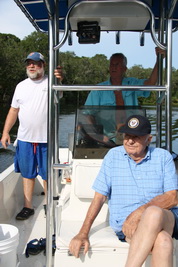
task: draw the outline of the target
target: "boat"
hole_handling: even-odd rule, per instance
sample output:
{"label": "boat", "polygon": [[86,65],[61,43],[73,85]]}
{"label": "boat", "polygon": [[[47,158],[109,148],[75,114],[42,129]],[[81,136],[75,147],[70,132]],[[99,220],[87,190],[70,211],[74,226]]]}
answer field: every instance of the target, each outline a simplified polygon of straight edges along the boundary
{"label": "boat", "polygon": [[[144,45],[144,34],[151,34],[154,43],[159,47],[167,51],[166,70],[166,80],[163,84],[163,59],[159,57],[159,81],[157,86],[130,86],[129,90],[146,90],[158,92],[157,106],[156,147],[162,147],[162,113],[164,109],[166,116],[166,143],[165,148],[172,153],[171,90],[172,46],[172,36],[177,29],[178,11],[178,5],[176,0],[159,1],[149,0],[142,1],[136,0],[85,0],[81,1],[65,0],[14,0],[24,14],[37,30],[43,32],[48,32],[49,38],[49,83],[48,94],[49,98],[48,121],[48,184],[47,207],[47,216],[45,216],[43,208],[43,189],[40,179],[37,179],[34,196],[35,215],[25,221],[16,221],[14,212],[23,206],[23,199],[20,175],[13,172],[13,164],[1,174],[0,185],[1,195],[0,206],[1,210],[0,217],[0,222],[16,226],[19,231],[19,245],[17,251],[17,266],[24,267],[32,266],[41,267],[69,267],[73,266],[80,267],[103,266],[124,267],[128,251],[128,244],[120,242],[111,229],[108,222],[108,207],[106,202],[90,231],[90,248],[87,256],[80,252],[80,256],[77,260],[70,254],[68,246],[71,239],[78,231],[81,226],[94,193],[91,186],[99,170],[104,156],[111,147],[121,144],[121,140],[117,133],[115,124],[112,131],[108,142],[102,142],[105,129],[102,119],[107,115],[113,117],[118,111],[122,111],[126,116],[133,114],[145,114],[146,110],[141,107],[116,109],[116,107],[84,107],[76,108],[75,128],[73,133],[69,133],[68,148],[60,148],[58,142],[60,124],[58,125],[59,110],[58,105],[59,100],[58,96],[59,92],[66,91],[117,90],[128,90],[125,86],[68,85],[58,84],[53,75],[54,68],[58,65],[57,56],[58,51],[67,40],[71,40],[71,32],[77,32],[79,39],[79,43],[95,43],[99,42],[100,31],[116,31],[116,43],[118,40],[120,31],[141,32],[140,45]],[[25,257],[25,251],[28,242],[34,239],[39,239],[46,236],[46,257],[43,252],[33,256]],[[100,122],[95,125],[88,125],[87,116],[96,113]],[[178,266],[178,243],[174,239],[174,267]],[[143,265],[143,267],[150,266],[151,253]],[[55,236],[55,252],[53,256],[52,245]],[[64,36],[59,40],[58,32],[62,32]]]}

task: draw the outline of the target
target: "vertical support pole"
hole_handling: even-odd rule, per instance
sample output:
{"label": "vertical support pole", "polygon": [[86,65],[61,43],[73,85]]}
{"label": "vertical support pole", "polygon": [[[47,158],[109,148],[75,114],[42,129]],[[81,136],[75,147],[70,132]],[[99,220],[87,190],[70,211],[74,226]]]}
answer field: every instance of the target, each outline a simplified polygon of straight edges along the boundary
{"label": "vertical support pole", "polygon": [[[156,107],[157,112],[155,113],[157,114],[156,121],[156,147],[161,147],[162,131],[161,127],[162,125],[162,108],[161,104],[158,103]],[[160,15],[160,20],[159,27],[158,38],[161,43],[164,43],[164,25],[165,7],[164,9],[165,4],[165,0],[162,0],[160,3],[160,11],[159,9]],[[161,55],[158,55],[158,84],[159,86],[162,85],[163,75],[163,59]],[[156,97],[160,97],[161,96],[161,92],[158,92]]]}
{"label": "vertical support pole", "polygon": [[172,108],[171,93],[171,89],[172,71],[172,19],[168,19],[167,22],[167,115],[166,113],[167,126],[166,145],[167,150],[172,151]]}
{"label": "vertical support pole", "polygon": [[47,210],[46,231],[46,267],[52,267],[52,244],[53,224],[53,185],[54,173],[53,169],[54,155],[54,114],[55,114],[54,109],[54,91],[52,90],[53,78],[54,60],[53,39],[53,19],[51,16],[49,19],[49,68],[48,89],[48,160],[47,164],[48,174],[48,183],[47,206]]}
{"label": "vertical support pole", "polygon": [[[59,92],[57,91],[54,92],[55,97],[54,102],[54,114],[55,112],[54,119],[54,145],[55,143],[54,150],[54,163],[59,163],[59,138],[58,140],[59,134],[59,104],[60,106],[59,99]],[[59,40],[59,35],[58,24],[59,20],[58,9],[59,9],[58,4],[59,0],[55,0],[55,4],[54,23],[54,30],[53,34],[54,38],[54,46],[58,44]],[[54,174],[53,193],[53,209],[55,209],[57,201],[58,201],[58,186],[57,186],[59,175],[59,170],[54,170]],[[54,66],[55,68],[58,64],[58,50],[54,50],[53,48],[54,56],[54,62],[52,74],[53,74],[54,70]],[[53,219],[54,221],[54,233],[56,233],[55,228],[56,228],[55,215]],[[57,80],[55,77],[55,84],[57,84]]]}

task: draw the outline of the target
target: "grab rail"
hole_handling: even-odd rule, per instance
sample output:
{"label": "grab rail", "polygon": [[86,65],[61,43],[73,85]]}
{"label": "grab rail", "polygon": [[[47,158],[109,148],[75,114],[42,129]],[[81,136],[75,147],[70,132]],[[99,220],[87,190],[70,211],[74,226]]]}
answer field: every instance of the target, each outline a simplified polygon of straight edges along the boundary
{"label": "grab rail", "polygon": [[130,90],[135,91],[165,91],[169,88],[166,86],[129,86],[119,86],[95,85],[85,85],[87,86],[79,85],[71,85],[73,86],[67,85],[54,85],[51,87],[55,90],[64,91],[90,91],[95,90],[100,91],[100,90],[104,91],[111,90],[121,90],[126,91]]}

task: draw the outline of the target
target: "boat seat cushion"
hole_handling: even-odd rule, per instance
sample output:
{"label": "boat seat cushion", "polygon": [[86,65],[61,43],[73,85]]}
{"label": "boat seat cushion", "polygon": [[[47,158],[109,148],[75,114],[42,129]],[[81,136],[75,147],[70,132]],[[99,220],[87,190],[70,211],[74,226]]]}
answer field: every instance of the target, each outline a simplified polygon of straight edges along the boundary
{"label": "boat seat cushion", "polygon": [[[106,222],[94,222],[94,223],[91,229],[89,237],[90,243],[91,248],[95,249],[104,248],[117,248],[119,247],[128,248],[128,244],[125,242],[120,242],[118,238],[114,232],[109,225],[108,221],[104,221]],[[68,249],[70,241],[79,231],[81,227],[83,222],[81,221],[62,221],[61,224],[59,237],[56,241],[56,245],[58,249]]]}
{"label": "boat seat cushion", "polygon": [[94,164],[89,163],[91,164],[80,164],[76,165],[76,169],[75,170],[76,172],[75,176],[76,178],[74,186],[74,193],[76,197],[81,198],[87,198],[92,199],[94,196],[94,191],[92,188],[93,183],[99,171],[101,164]]}

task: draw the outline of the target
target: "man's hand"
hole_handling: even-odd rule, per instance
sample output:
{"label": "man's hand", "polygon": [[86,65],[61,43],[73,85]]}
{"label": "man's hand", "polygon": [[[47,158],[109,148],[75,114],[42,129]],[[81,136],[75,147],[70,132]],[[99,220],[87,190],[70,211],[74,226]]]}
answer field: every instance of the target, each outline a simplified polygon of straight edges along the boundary
{"label": "man's hand", "polygon": [[[158,57],[157,57],[155,65],[150,76],[147,80],[144,81],[144,85],[148,86],[152,85],[151,86],[156,84],[157,83],[158,75]],[[158,47],[156,47],[155,50],[156,56],[160,55],[159,54],[163,56],[164,59],[166,55],[166,50],[164,50]]]}
{"label": "man's hand", "polygon": [[59,79],[61,82],[63,79],[63,74],[62,67],[60,66],[56,66],[58,67],[54,70],[54,74],[58,80]]}
{"label": "man's hand", "polygon": [[88,236],[84,234],[80,233],[76,235],[71,241],[69,245],[69,249],[72,255],[76,257],[77,259],[79,256],[79,254],[81,247],[84,247],[84,253],[85,255],[88,251],[90,243],[89,242]]}
{"label": "man's hand", "polygon": [[9,144],[10,146],[11,141],[10,140],[10,135],[9,134],[5,134],[5,132],[2,136],[1,140],[2,146],[6,149]]}
{"label": "man's hand", "polygon": [[140,221],[141,216],[144,210],[143,206],[139,208],[131,213],[126,219],[123,225],[122,230],[125,235],[128,239],[131,239],[136,230],[138,225]]}
{"label": "man's hand", "polygon": [[9,133],[11,129],[15,123],[17,119],[19,110],[19,108],[15,108],[11,107],[9,110],[5,123],[4,129],[3,130],[3,134],[1,140],[1,142],[4,148],[6,149],[9,144],[10,146],[10,137]]}
{"label": "man's hand", "polygon": [[89,241],[88,235],[92,225],[95,219],[102,207],[107,197],[97,192],[96,191],[93,199],[91,203],[86,216],[83,224],[79,232],[71,241],[69,245],[69,249],[72,255],[73,255],[77,258],[79,257],[79,253],[82,246],[84,249],[84,254],[86,254],[88,252],[90,244]]}
{"label": "man's hand", "polygon": [[160,54],[164,56],[162,57],[165,58],[166,54],[166,50],[164,50],[158,47],[155,48],[156,55]]}

